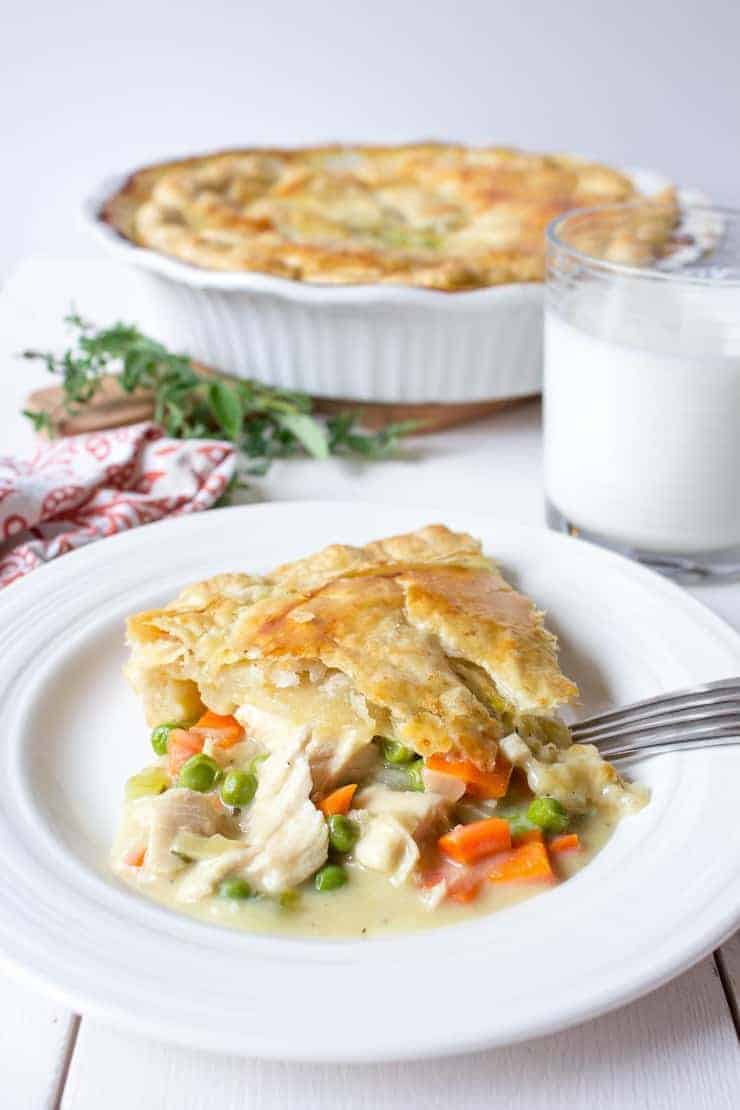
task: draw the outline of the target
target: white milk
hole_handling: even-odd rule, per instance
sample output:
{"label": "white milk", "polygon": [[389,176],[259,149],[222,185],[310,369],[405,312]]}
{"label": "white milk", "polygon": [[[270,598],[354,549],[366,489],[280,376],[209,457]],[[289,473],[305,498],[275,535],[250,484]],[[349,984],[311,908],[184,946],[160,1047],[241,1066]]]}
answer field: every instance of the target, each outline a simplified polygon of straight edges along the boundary
{"label": "white milk", "polygon": [[644,281],[608,290],[591,288],[569,291],[556,308],[547,308],[545,331],[545,486],[548,499],[574,525],[649,551],[686,554],[714,551],[740,544],[740,290],[729,288],[646,288]]}

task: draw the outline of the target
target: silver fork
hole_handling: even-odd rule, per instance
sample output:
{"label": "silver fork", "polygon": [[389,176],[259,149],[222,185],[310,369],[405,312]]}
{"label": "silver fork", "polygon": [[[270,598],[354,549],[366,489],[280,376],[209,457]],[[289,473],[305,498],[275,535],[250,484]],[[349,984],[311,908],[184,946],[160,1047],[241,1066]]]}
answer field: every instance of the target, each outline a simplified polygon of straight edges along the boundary
{"label": "silver fork", "polygon": [[736,744],[740,744],[740,676],[699,686],[688,690],[662,695],[592,716],[570,726],[574,742],[596,744],[604,757],[615,760],[645,754]]}

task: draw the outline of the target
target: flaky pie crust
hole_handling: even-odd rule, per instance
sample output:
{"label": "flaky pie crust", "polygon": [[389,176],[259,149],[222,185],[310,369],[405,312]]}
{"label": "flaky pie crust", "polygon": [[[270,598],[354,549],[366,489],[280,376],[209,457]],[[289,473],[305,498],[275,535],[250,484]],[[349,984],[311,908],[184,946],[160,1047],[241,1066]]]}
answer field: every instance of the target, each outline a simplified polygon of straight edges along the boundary
{"label": "flaky pie crust", "polygon": [[[630,178],[604,165],[570,155],[530,153],[505,147],[474,147],[432,142],[395,146],[329,146],[295,149],[234,149],[150,166],[135,172],[103,206],[100,217],[130,241],[198,267],[218,271],[252,271],[310,283],[348,284],[387,283],[457,291],[515,282],[538,282],[544,279],[544,231],[550,220],[570,209],[640,199]],[[671,207],[676,203],[672,189],[655,199]]]}
{"label": "flaky pie crust", "polygon": [[[152,718],[163,711],[162,689],[186,702],[193,700],[194,686],[211,709],[230,714],[249,698],[249,689],[269,687],[278,675],[316,665],[344,676],[384,735],[389,727],[393,736],[423,755],[446,751],[464,755],[483,767],[492,765],[502,733],[502,720],[491,708],[500,697],[517,712],[546,716],[577,695],[577,687],[559,672],[556,640],[544,627],[543,616],[530,601],[510,587],[473,537],[433,524],[418,531],[356,547],[335,545],[263,576],[224,574],[187,588],[169,607],[137,614],[128,621],[128,637],[133,649],[130,674],[141,695],[153,705]],[[466,670],[474,672],[475,682],[466,680]]]}

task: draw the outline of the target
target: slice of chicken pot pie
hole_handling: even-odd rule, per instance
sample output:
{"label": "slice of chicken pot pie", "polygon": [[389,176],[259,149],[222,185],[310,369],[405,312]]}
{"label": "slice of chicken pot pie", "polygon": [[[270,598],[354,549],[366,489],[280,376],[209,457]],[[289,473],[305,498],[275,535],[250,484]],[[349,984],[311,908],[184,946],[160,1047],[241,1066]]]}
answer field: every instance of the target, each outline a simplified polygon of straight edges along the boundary
{"label": "slice of chicken pot pie", "polygon": [[554,882],[585,862],[617,818],[645,802],[639,789],[623,782],[593,747],[573,744],[557,708],[577,698],[577,687],[558,669],[557,644],[533,603],[510,587],[473,537],[434,525],[357,548],[338,544],[260,577],[232,572],[186,588],[171,604],[130,618],[128,678],[143,702],[156,761],[127,782],[124,817],[114,850],[114,867],[120,875],[173,904],[208,906],[210,916],[289,905],[297,918],[326,903],[320,896],[346,886],[341,905],[369,897],[368,882],[382,880],[390,921],[396,896],[443,917],[456,906],[491,908],[490,901]]}

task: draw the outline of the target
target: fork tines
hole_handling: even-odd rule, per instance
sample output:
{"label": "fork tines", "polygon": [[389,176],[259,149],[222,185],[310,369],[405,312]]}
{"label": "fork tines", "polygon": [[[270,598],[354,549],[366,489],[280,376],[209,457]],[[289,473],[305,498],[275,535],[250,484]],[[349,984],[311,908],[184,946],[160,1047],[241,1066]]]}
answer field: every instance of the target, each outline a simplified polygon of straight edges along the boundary
{"label": "fork tines", "polygon": [[701,744],[740,733],[740,678],[732,678],[674,693],[662,695],[590,717],[571,726],[573,741],[597,744],[604,754],[616,754],[629,747],[631,752],[663,745],[673,746]]}

